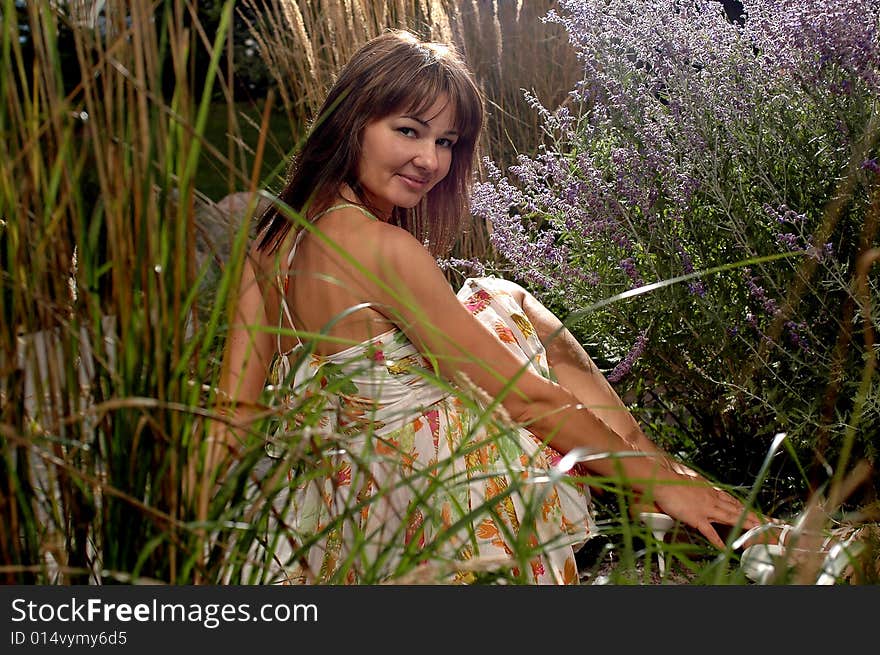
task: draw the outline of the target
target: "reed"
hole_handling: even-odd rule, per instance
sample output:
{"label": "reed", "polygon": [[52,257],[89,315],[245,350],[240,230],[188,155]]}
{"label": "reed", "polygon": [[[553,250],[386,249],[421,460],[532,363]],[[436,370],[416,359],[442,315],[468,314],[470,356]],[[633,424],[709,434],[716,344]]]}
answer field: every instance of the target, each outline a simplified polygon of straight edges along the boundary
{"label": "reed", "polygon": [[[62,11],[48,2],[29,2],[19,24],[13,1],[4,2],[2,43],[3,75],[0,130],[4,135],[0,174],[3,266],[2,337],[3,512],[7,516],[1,538],[6,581],[125,581],[141,570],[160,580],[184,581],[195,544],[185,525],[188,510],[180,493],[180,479],[204,393],[194,379],[209,380],[221,316],[217,311],[202,325],[194,312],[202,270],[195,269],[196,222],[194,208],[201,198],[193,183],[196,168],[204,159],[202,134],[214,84],[224,87],[218,64],[234,7],[226,3],[203,87],[190,79],[189,55],[203,34],[195,1],[168,2],[156,11],[149,1],[106,3],[101,30],[79,4]],[[61,73],[72,59],[80,73],[74,81]],[[69,51],[59,50],[59,35],[69,36]],[[144,550],[156,538],[165,542],[160,549]],[[22,25],[28,25],[28,40],[20,39]]]}

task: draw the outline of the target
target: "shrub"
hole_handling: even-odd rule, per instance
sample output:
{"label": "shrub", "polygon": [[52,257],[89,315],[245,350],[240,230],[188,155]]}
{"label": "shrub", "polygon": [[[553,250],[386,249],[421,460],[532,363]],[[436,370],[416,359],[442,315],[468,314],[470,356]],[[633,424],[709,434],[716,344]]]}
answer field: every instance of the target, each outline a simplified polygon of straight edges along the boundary
{"label": "shrub", "polygon": [[[877,142],[880,81],[880,8],[870,0],[828,2],[747,0],[743,20],[729,21],[717,1],[658,3],[635,0],[565,0],[545,20],[565,25],[584,72],[566,104],[552,111],[530,98],[553,142],[504,171],[487,161],[491,179],[474,190],[472,211],[492,224],[492,243],[510,266],[499,272],[517,277],[551,305],[568,314],[568,323],[626,395],[646,399],[644,421],[702,468],[751,481],[774,433],[787,432],[794,457],[775,467],[781,494],[826,481],[831,462],[840,476],[855,456],[875,460],[879,425],[873,346],[877,286],[868,276],[880,213],[880,160]],[[814,464],[798,472],[803,457]]]}

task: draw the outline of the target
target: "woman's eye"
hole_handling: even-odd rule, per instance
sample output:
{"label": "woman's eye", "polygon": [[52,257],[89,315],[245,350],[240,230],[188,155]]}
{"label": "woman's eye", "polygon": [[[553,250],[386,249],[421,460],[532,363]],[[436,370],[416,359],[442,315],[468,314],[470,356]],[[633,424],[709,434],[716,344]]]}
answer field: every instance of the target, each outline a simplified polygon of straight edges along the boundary
{"label": "woman's eye", "polygon": [[405,136],[415,136],[416,132],[414,128],[408,127],[401,127],[397,129],[399,130],[398,131]]}
{"label": "woman's eye", "polygon": [[452,148],[456,143],[450,139],[446,138],[442,138],[437,140],[437,144],[445,148]]}

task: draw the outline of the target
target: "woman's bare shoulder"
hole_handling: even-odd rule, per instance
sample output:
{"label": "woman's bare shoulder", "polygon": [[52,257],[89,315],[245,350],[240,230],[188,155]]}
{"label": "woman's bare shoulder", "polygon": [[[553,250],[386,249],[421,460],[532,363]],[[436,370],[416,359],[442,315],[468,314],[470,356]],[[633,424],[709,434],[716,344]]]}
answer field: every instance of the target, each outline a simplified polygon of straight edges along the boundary
{"label": "woman's bare shoulder", "polygon": [[364,278],[364,281],[419,276],[428,268],[436,268],[436,263],[422,244],[405,229],[375,219],[366,215],[356,207],[343,207],[326,213],[314,225],[315,229],[305,235],[299,247],[300,268],[310,269],[328,267],[335,273],[345,273],[347,279]]}
{"label": "woman's bare shoulder", "polygon": [[396,247],[406,246],[400,242],[412,236],[403,229],[380,220],[368,212],[354,205],[345,205],[329,210],[321,214],[319,218],[313,222],[313,229],[309,230],[319,232],[335,241],[345,242],[354,247],[361,245],[374,245],[372,240],[381,239]]}

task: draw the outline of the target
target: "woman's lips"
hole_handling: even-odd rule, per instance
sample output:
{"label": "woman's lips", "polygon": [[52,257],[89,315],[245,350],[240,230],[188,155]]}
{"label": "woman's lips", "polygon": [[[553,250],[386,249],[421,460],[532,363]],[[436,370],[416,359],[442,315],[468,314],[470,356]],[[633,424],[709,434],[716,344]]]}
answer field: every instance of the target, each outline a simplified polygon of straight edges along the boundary
{"label": "woman's lips", "polygon": [[410,187],[417,190],[421,190],[428,185],[429,181],[428,179],[413,177],[402,174],[397,175]]}

